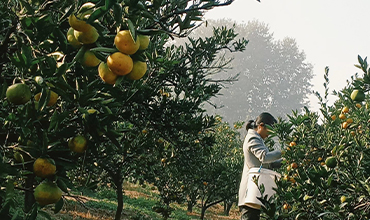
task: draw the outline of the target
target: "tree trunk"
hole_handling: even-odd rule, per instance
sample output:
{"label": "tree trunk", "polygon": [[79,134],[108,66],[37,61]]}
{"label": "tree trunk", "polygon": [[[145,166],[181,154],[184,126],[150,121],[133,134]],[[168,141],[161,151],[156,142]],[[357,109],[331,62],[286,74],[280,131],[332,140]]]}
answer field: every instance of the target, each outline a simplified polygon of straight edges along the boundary
{"label": "tree trunk", "polygon": [[25,189],[26,187],[25,194],[25,206],[24,204],[25,213],[27,213],[31,211],[34,203],[35,203],[35,199],[33,193],[33,189],[34,175],[32,174],[28,175],[27,176],[25,182]]}
{"label": "tree trunk", "polygon": [[187,211],[189,212],[193,212],[193,207],[196,203],[196,196],[190,196],[189,194],[189,199],[187,201],[188,205],[187,203]]}
{"label": "tree trunk", "polygon": [[123,208],[123,180],[119,180],[115,183],[116,185],[117,201],[117,208],[115,216],[115,220],[120,220],[122,214]]}
{"label": "tree trunk", "polygon": [[203,220],[205,216],[205,213],[207,208],[204,204],[204,206],[202,206],[201,212],[200,219]]}
{"label": "tree trunk", "polygon": [[188,200],[187,203],[187,211],[191,213],[193,210],[193,204],[191,200]]}
{"label": "tree trunk", "polygon": [[225,200],[224,205],[224,214],[225,216],[229,216],[229,215],[233,202],[226,202]]}

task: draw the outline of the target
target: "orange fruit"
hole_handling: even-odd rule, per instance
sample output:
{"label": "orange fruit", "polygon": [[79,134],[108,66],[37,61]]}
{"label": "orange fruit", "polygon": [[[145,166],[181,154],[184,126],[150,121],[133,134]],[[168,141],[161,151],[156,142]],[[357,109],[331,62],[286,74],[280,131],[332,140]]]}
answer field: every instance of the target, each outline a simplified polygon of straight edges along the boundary
{"label": "orange fruit", "polygon": [[298,164],[294,162],[291,164],[292,169],[293,168],[294,169],[298,168]]}
{"label": "orange fruit", "polygon": [[109,56],[107,60],[107,64],[109,68],[114,74],[119,75],[126,75],[130,73],[132,71],[133,67],[133,62],[130,56],[127,55],[120,52],[115,52]]}
{"label": "orange fruit", "polygon": [[295,183],[297,181],[292,177],[290,179],[289,177],[289,181],[292,183]]}
{"label": "orange fruit", "polygon": [[346,106],[345,105],[342,109],[343,114],[344,113],[348,113],[349,112],[349,108]]}
{"label": "orange fruit", "polygon": [[344,119],[347,117],[342,113],[339,115],[339,118],[343,120]]}
{"label": "orange fruit", "polygon": [[342,128],[345,129],[347,128],[349,124],[347,122],[343,122],[342,124]]}
{"label": "orange fruit", "polygon": [[114,85],[116,81],[118,76],[111,71],[108,67],[106,63],[102,62],[101,62],[98,68],[98,72],[100,77],[105,83],[109,84]]}
{"label": "orange fruit", "polygon": [[35,188],[34,193],[35,200],[41,205],[44,206],[49,204],[53,204],[57,202],[61,199],[62,195],[62,191],[55,183],[47,181],[44,181],[41,183]]}
{"label": "orange fruit", "polygon": [[333,115],[331,116],[332,120],[336,120],[336,115]]}
{"label": "orange fruit", "polygon": [[296,146],[296,142],[292,141],[293,142],[290,142],[289,146],[291,147]]}
{"label": "orange fruit", "polygon": [[45,158],[37,158],[34,163],[33,166],[33,170],[36,176],[44,178],[54,175],[56,171],[56,168],[54,160]]}
{"label": "orange fruit", "polygon": [[74,31],[74,35],[77,40],[83,44],[92,44],[96,42],[99,36],[99,35],[97,31],[93,26],[89,25],[88,28],[87,27],[85,31],[79,31],[75,29]]}
{"label": "orange fruit", "polygon": [[349,118],[345,121],[348,123],[348,124],[353,123],[353,119]]}
{"label": "orange fruit", "polygon": [[142,78],[145,74],[147,70],[147,66],[146,62],[139,61],[135,61],[133,64],[133,68],[131,72],[127,75],[128,78],[132,80],[138,80]]}
{"label": "orange fruit", "polygon": [[290,171],[292,167],[290,166],[292,165],[288,165],[287,168],[286,168],[288,172]]}
{"label": "orange fruit", "polygon": [[136,43],[134,40],[129,30],[121,30],[123,31],[119,31],[115,37],[114,42],[115,45],[118,50],[123,53],[129,55],[136,53],[140,46],[140,41],[136,40]]}
{"label": "orange fruit", "polygon": [[82,32],[87,32],[91,27],[91,25],[86,23],[85,21],[79,19],[73,14],[69,16],[69,20],[68,20],[70,25],[74,30]]}
{"label": "orange fruit", "polygon": [[88,50],[83,54],[85,55],[81,58],[80,62],[83,66],[88,67],[95,67],[99,65],[101,61],[96,57],[94,53]]}
{"label": "orange fruit", "polygon": [[81,47],[82,45],[76,38],[74,34],[74,29],[71,27],[70,27],[67,33],[67,40],[71,46],[77,49]]}
{"label": "orange fruit", "polygon": [[[53,91],[48,90],[49,93],[50,91],[50,96],[47,106],[51,106],[55,105],[59,96],[58,94]],[[41,96],[41,92],[39,93],[37,93],[34,98],[35,98],[36,101],[40,101],[39,100]]]}

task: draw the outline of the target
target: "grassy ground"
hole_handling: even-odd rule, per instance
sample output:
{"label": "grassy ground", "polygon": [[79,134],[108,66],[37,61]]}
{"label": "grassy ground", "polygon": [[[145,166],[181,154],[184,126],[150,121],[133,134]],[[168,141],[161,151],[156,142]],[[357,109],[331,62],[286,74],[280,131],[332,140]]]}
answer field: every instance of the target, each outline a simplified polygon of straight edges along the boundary
{"label": "grassy ground", "polygon": [[[73,197],[65,197],[65,204],[62,210],[57,214],[53,214],[53,207],[47,207],[43,209],[50,214],[52,219],[63,220],[110,220],[114,219],[115,211],[117,205],[115,191],[108,189],[104,189],[95,194],[88,193],[83,196]],[[125,184],[124,188],[125,192],[124,197],[124,209],[121,219],[140,220],[159,220],[163,218],[152,210],[152,207],[156,204],[158,195],[155,190],[148,187],[144,188],[138,185],[132,184]],[[206,220],[234,220],[239,219],[239,214],[236,207],[233,207],[230,212],[230,216],[223,216],[223,206],[220,204],[210,208],[206,212]],[[200,213],[199,207],[194,207],[194,212],[190,213],[187,213],[186,208],[186,204],[171,204],[174,209],[171,219],[178,220],[186,220],[199,219]]]}

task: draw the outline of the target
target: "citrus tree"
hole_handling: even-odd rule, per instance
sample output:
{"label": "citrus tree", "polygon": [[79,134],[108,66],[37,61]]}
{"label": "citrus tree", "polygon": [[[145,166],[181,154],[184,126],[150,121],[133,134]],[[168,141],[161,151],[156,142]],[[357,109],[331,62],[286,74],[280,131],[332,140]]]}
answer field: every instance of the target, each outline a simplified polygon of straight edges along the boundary
{"label": "citrus tree", "polygon": [[204,219],[206,210],[211,207],[222,202],[226,203],[226,210],[230,210],[232,203],[236,201],[236,197],[241,177],[241,172],[243,165],[243,153],[241,148],[242,142],[239,132],[236,130],[241,128],[242,124],[241,122],[235,123],[233,128],[226,122],[222,121],[221,117],[217,115],[216,119],[218,122],[211,134],[215,136],[215,142],[210,149],[210,156],[204,157],[201,172],[203,184],[199,191],[200,196],[199,197],[201,204],[201,214],[200,218]]}
{"label": "citrus tree", "polygon": [[359,56],[359,67],[363,72],[362,76],[356,74],[342,90],[334,93],[339,97],[332,106],[327,104],[328,86],[328,67],[325,74],[325,96],[317,95],[321,103],[321,118],[318,113],[310,112],[307,108],[303,113],[293,112],[288,121],[281,121],[277,126],[275,131],[285,149],[285,162],[281,171],[282,177],[278,182],[277,194],[274,201],[266,202],[265,219],[366,219],[370,219],[369,182],[370,154],[368,142],[369,138],[368,134],[369,112],[368,99],[369,71],[367,61]]}
{"label": "citrus tree", "polygon": [[[24,216],[28,219],[35,219],[38,214],[47,215],[41,207],[55,203],[55,213],[63,207],[63,194],[75,189],[70,178],[76,167],[82,175],[90,164],[105,170],[117,188],[118,205],[116,219],[120,218],[122,207],[122,183],[124,178],[133,174],[138,179],[143,179],[146,168],[151,164],[150,154],[159,155],[164,145],[152,144],[160,137],[167,137],[177,147],[176,142],[180,136],[199,125],[193,132],[203,129],[204,117],[200,105],[219,91],[221,85],[208,80],[207,75],[215,66],[214,54],[225,48],[235,51],[244,50],[247,41],[233,41],[235,34],[225,29],[220,29],[210,41],[194,40],[185,50],[174,45],[167,47],[169,39],[175,37],[184,37],[196,27],[196,22],[201,21],[203,12],[218,6],[229,5],[232,1],[150,1],[111,0],[77,1],[10,0],[0,3],[1,23],[0,47],[1,71],[0,103],[1,121],[0,135],[1,145],[1,179],[2,189],[0,195],[0,213],[4,218]],[[17,211],[18,201],[13,197],[15,190],[20,190],[25,194],[24,212]],[[150,138],[146,138],[146,132],[155,131]]]}

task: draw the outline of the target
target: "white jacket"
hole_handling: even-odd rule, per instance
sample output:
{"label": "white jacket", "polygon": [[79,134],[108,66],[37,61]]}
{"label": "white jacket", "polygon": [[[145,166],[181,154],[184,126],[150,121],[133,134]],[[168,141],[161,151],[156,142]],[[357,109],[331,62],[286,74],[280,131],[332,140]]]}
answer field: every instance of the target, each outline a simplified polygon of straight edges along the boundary
{"label": "white jacket", "polygon": [[269,164],[280,159],[281,157],[281,151],[277,150],[270,152],[267,146],[265,146],[264,142],[260,135],[253,129],[249,129],[245,138],[243,146],[244,158],[244,164],[242,176],[239,191],[239,199],[238,206],[243,206],[246,195],[248,179],[248,173],[250,168],[255,167],[260,167],[262,162],[263,168],[268,168]]}

